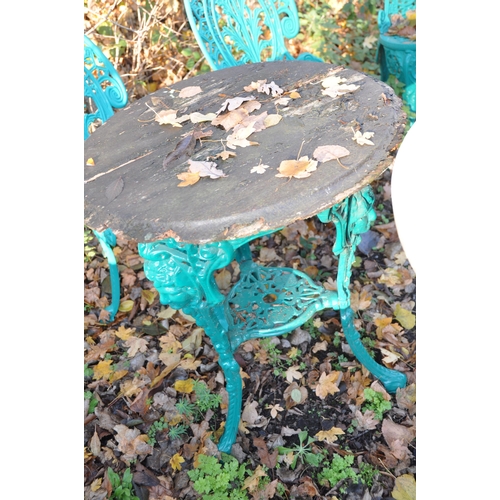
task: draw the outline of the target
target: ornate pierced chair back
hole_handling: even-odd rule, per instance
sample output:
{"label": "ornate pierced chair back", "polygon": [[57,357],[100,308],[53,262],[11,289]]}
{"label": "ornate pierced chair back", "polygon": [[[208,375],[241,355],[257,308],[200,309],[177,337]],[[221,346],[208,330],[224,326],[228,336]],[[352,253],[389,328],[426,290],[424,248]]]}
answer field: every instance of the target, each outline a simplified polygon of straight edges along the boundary
{"label": "ornate pierced chair back", "polygon": [[406,12],[410,10],[415,10],[416,6],[416,0],[385,0],[384,5],[384,9],[379,11],[378,16],[378,22],[380,34],[385,34],[391,25],[391,16],[394,14],[399,14],[405,18],[406,18]]}
{"label": "ornate pierced chair back", "polygon": [[111,117],[114,113],[114,109],[124,108],[128,101],[128,94],[119,74],[97,45],[94,44],[88,37],[84,35],[84,139],[86,139],[96,126],[103,123]]}
{"label": "ornate pierced chair back", "polygon": [[301,59],[323,61],[309,53],[302,53],[296,58],[290,54],[285,39],[291,40],[298,34],[300,28],[297,8],[294,0],[183,0],[189,23],[197,41],[207,61],[213,70],[249,63],[289,59]]}

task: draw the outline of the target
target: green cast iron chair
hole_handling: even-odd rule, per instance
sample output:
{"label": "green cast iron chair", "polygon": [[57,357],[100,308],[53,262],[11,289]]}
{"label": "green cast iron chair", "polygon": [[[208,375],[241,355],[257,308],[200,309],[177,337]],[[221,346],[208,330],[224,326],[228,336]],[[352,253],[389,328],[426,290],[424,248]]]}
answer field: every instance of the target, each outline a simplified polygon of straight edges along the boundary
{"label": "green cast iron chair", "polygon": [[[184,6],[189,23],[202,52],[212,69],[215,70],[242,64],[266,61],[294,60],[287,47],[285,40],[296,37],[300,29],[297,7],[293,0],[268,1],[226,0],[184,0]],[[301,53],[296,59],[301,60],[324,61],[309,53]]]}
{"label": "green cast iron chair", "polygon": [[387,81],[389,75],[393,75],[401,82],[406,85],[403,97],[413,113],[416,113],[416,41],[410,39],[405,37],[388,34],[392,24],[391,17],[395,15],[399,15],[406,19],[408,11],[415,11],[416,5],[416,0],[385,0],[384,9],[379,11],[378,16],[378,24],[380,33],[377,58],[380,65],[381,77],[382,81]]}
{"label": "green cast iron chair", "polygon": [[[97,45],[84,34],[84,140],[88,138],[91,132],[98,126],[106,121],[114,114],[114,110],[122,108],[128,103],[128,94],[119,74]],[[93,231],[101,246],[103,254],[108,261],[110,273],[112,302],[106,309],[109,313],[109,321],[113,321],[118,310],[120,299],[120,280],[116,258],[112,249],[116,244],[116,236],[109,228],[102,232]]]}
{"label": "green cast iron chair", "polygon": [[[176,241],[172,238],[138,245],[139,254],[145,259],[144,272],[159,292],[161,303],[183,311],[194,317],[198,326],[204,328],[219,356],[219,363],[224,373],[229,401],[224,433],[218,444],[219,450],[229,454],[236,438],[242,405],[242,381],[239,366],[233,355],[241,343],[250,339],[269,337],[288,333],[301,326],[317,312],[329,307],[339,312],[345,336],[354,354],[360,362],[392,392],[406,385],[406,375],[379,364],[370,356],[354,326],[349,287],[354,254],[363,233],[367,231],[376,218],[373,192],[369,185],[317,215],[323,223],[333,222],[337,236],[332,251],[338,258],[338,291],[330,291],[314,283],[306,274],[291,268],[261,266],[253,261],[249,241],[275,232],[267,231],[249,237],[198,245]],[[299,23],[296,5],[292,0],[269,1],[231,0],[184,0],[188,20],[203,53],[213,70],[247,63],[273,60],[294,59],[286,48],[285,39],[298,35]],[[226,297],[220,293],[213,272],[231,263],[234,258],[240,263],[241,277]],[[310,54],[302,54],[296,59],[322,60]]]}

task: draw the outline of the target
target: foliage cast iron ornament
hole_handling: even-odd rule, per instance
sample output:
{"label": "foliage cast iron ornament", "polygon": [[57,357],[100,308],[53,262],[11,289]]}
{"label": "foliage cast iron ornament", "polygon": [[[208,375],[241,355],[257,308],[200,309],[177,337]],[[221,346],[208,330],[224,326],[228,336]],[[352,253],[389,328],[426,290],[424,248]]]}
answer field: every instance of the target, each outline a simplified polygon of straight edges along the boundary
{"label": "foliage cast iron ornament", "polygon": [[[354,254],[362,233],[368,230],[375,218],[373,206],[374,198],[371,188],[368,186],[317,216],[323,222],[333,221],[336,229],[336,237],[333,252],[339,259],[337,283],[339,292],[327,290],[315,284],[306,274],[292,268],[264,267],[252,261],[249,241],[273,232],[269,231],[245,238],[198,245],[180,242],[172,238],[149,243],[139,243],[139,255],[145,259],[144,271],[160,294],[160,302],[175,309],[181,309],[195,319],[197,325],[204,328],[219,356],[219,363],[224,373],[229,402],[224,432],[218,444],[219,451],[229,453],[235,441],[242,409],[242,383],[240,368],[233,355],[238,346],[246,340],[285,334],[302,325],[317,312],[327,308],[339,309],[344,333],[353,352],[361,363],[392,392],[406,384],[406,375],[380,365],[374,361],[365,349],[353,324],[353,313],[350,307],[349,283]],[[231,263],[235,259],[240,263],[241,277],[226,297],[219,290],[213,273]]]}

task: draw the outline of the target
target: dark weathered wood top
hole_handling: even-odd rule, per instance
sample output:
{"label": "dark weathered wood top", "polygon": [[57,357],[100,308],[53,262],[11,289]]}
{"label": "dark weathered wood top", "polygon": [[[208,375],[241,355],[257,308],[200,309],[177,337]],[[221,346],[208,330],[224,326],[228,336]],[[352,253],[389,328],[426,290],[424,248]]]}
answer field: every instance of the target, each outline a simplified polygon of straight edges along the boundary
{"label": "dark weathered wood top", "polygon": [[[138,241],[150,241],[173,236],[182,241],[197,243],[248,236],[269,229],[275,229],[314,215],[338,202],[378,177],[393,162],[389,152],[400,142],[406,118],[400,100],[389,86],[365,74],[323,63],[291,61],[259,63],[219,70],[188,79],[144,97],[118,112],[85,141],[85,165],[91,157],[96,166],[85,166],[85,223],[93,229],[102,230],[108,227]],[[205,122],[197,124],[187,121],[180,127],[159,124],[155,119],[155,113],[167,108],[177,110],[177,117],[194,113],[217,113],[227,98],[255,96],[262,106],[250,115],[280,113],[283,118],[278,124],[252,134],[248,139],[259,144],[227,150],[237,154],[225,160],[215,156],[224,149],[222,140],[232,132]],[[204,131],[213,131],[211,136],[197,141],[191,160],[214,161],[227,176],[215,180],[204,176],[194,185],[179,188],[177,174],[187,171],[189,166],[186,157],[172,161],[164,168],[163,160],[195,126]],[[317,146],[342,145],[351,153],[340,160],[346,169],[335,160],[320,163],[309,178],[276,178],[281,161],[298,159],[298,154],[311,158]],[[272,81],[286,92],[296,90],[301,97],[290,100],[288,106],[276,105],[276,98],[256,91],[248,92],[242,88],[258,80]],[[335,98],[322,94],[322,80],[333,70],[349,84],[360,85],[356,91]],[[353,138],[353,129],[372,133],[373,145],[359,145]],[[199,86],[203,91],[193,97],[179,98],[179,91],[188,86]],[[249,171],[260,163],[270,166],[263,175]]]}

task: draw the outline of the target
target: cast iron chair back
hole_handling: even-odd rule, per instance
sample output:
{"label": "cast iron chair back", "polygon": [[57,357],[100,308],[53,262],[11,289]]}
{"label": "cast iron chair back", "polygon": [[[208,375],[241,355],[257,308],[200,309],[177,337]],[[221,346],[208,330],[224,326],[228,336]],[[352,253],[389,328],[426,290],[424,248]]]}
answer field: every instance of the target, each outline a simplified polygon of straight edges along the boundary
{"label": "cast iron chair back", "polygon": [[291,55],[286,45],[286,39],[293,39],[299,32],[300,27],[297,8],[294,0],[183,0],[189,23],[204,56],[213,70],[249,63],[282,60],[306,60],[323,61],[309,53],[301,53],[296,59]]}
{"label": "cast iron chair back", "polygon": [[414,11],[416,8],[416,0],[385,0],[384,5],[384,9],[379,11],[378,16],[378,23],[380,34],[377,58],[380,64],[381,78],[385,82],[392,73],[399,81],[405,84],[405,89],[403,98],[409,106],[412,112],[416,113],[416,42],[400,36],[385,35],[391,26],[391,15],[398,14],[405,18],[408,11]]}
{"label": "cast iron chair back", "polygon": [[[127,104],[128,100],[127,90],[119,74],[97,45],[96,45],[84,34],[84,141],[97,126],[105,122],[114,114],[114,110],[122,108]],[[120,281],[118,268],[115,256],[112,249],[116,244],[116,236],[109,228],[102,232],[93,231],[99,242],[104,256],[108,261],[110,273],[112,302],[106,309],[109,313],[109,321],[113,321],[119,307],[120,297]]]}
{"label": "cast iron chair back", "polygon": [[114,114],[114,109],[124,108],[128,101],[128,96],[126,88],[122,81],[120,76],[114,67],[106,57],[98,46],[93,43],[85,34],[84,36],[84,94],[85,98],[84,105],[84,139],[86,139],[96,125],[104,123],[107,120]]}

